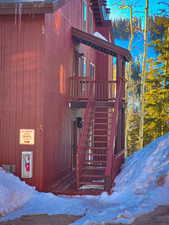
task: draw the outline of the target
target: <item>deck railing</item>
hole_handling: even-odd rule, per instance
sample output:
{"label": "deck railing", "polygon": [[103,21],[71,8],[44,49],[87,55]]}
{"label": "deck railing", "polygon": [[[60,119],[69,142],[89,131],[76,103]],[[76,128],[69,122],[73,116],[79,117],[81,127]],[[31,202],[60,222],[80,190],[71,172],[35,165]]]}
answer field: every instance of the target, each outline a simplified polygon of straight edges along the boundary
{"label": "deck railing", "polygon": [[89,98],[90,94],[90,89],[91,85],[93,86],[94,90],[94,96],[95,100],[103,101],[108,100],[114,100],[116,97],[116,81],[108,80],[109,81],[101,80],[93,80],[88,77],[75,76],[70,78],[70,98],[73,100],[86,100]]}
{"label": "deck railing", "polygon": [[95,83],[88,83],[91,85],[88,85],[89,96],[86,109],[85,108],[84,119],[84,124],[82,128],[82,131],[80,136],[79,141],[77,148],[76,161],[77,165],[76,166],[76,183],[78,189],[80,186],[80,177],[85,159],[85,155],[86,151],[88,148],[88,135],[90,128],[92,120],[93,112],[95,107],[94,94],[94,88],[93,84]]}
{"label": "deck railing", "polygon": [[105,173],[105,189],[106,191],[110,191],[112,186],[112,180],[113,176],[112,171],[113,173],[113,168],[115,161],[115,152],[116,138],[118,134],[118,127],[120,116],[120,106],[123,101],[124,97],[125,80],[124,73],[124,65],[122,57],[118,56],[117,65],[118,70],[117,73],[117,83],[116,96],[117,94],[116,100],[114,105],[114,109],[111,114],[110,117],[111,117],[110,120],[114,122],[111,124],[108,143],[107,159]]}

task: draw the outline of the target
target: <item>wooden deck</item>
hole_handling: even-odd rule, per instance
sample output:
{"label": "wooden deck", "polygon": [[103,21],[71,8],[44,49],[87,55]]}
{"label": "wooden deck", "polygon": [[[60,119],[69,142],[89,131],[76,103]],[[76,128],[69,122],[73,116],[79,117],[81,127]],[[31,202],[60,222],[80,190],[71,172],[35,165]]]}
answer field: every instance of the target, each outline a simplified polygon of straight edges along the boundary
{"label": "wooden deck", "polygon": [[103,189],[99,189],[93,188],[88,189],[82,188],[84,189],[78,189],[76,188],[75,179],[75,174],[74,172],[64,177],[57,183],[48,188],[47,191],[57,195],[66,195],[70,196],[75,195],[97,195],[101,194],[104,190]]}
{"label": "wooden deck", "polygon": [[65,190],[64,191],[56,189],[57,190],[53,189],[49,190],[51,189],[48,190],[54,194],[59,195],[75,196],[76,195],[97,195],[101,194],[104,190],[96,189],[85,189],[77,190],[75,184],[71,186]]}

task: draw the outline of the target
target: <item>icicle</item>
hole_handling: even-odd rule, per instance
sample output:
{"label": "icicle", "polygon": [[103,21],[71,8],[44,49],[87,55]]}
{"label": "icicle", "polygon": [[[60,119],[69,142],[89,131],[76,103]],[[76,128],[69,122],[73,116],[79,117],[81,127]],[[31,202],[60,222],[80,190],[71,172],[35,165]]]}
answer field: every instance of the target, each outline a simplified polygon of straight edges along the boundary
{"label": "icicle", "polygon": [[21,27],[22,13],[22,3],[19,3],[18,7],[19,21],[19,31]]}
{"label": "icicle", "polygon": [[45,27],[46,26],[42,25],[42,34],[45,34]]}
{"label": "icicle", "polygon": [[17,4],[15,4],[15,26],[17,23],[17,15],[18,9]]}

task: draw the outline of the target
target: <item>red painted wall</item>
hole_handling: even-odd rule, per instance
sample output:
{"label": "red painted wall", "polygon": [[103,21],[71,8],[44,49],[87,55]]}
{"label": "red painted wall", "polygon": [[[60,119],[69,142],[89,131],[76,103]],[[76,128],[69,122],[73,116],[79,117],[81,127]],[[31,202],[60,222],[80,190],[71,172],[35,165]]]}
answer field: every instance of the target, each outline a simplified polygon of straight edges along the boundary
{"label": "red painted wall", "polygon": [[[45,61],[44,65],[46,65],[44,79],[45,100],[44,105],[44,179],[44,183],[49,185],[60,179],[65,174],[71,170],[72,163],[71,160],[71,122],[72,114],[71,110],[68,106],[69,101],[68,94],[68,89],[69,79],[73,74],[73,66],[74,46],[71,35],[71,26],[81,29],[82,17],[82,8],[81,1],[78,0],[70,1],[63,7],[53,14],[49,14],[45,16]],[[95,50],[83,45],[80,48],[80,52],[83,52],[87,59],[88,73],[89,71],[89,63],[91,62],[96,63],[95,56]]]}
{"label": "red painted wall", "polygon": [[[0,165],[5,164],[16,165],[16,175],[21,176],[21,151],[33,151],[33,179],[26,179],[26,182],[36,186],[40,190],[45,190],[51,185],[63,177],[63,175],[71,171],[71,128],[72,112],[68,105],[69,100],[68,96],[69,78],[73,73],[73,61],[74,47],[71,35],[71,26],[81,29],[82,19],[82,5],[80,0],[71,0],[63,7],[53,14],[39,15],[25,15],[20,18],[13,16],[0,16],[0,108]],[[80,50],[87,58],[87,69],[89,74],[89,63],[99,64],[96,68],[97,76],[107,76],[108,70],[108,56],[82,44]],[[23,145],[19,145],[19,129],[35,129],[35,145],[31,146]],[[104,62],[106,66],[102,66]]]}
{"label": "red painted wall", "polygon": [[[42,24],[42,16],[26,16],[22,17],[22,21],[18,18],[14,16],[0,16],[0,164],[11,164],[16,166],[16,174],[20,176],[21,174],[21,152],[26,150],[33,151],[34,163],[33,168],[33,179],[27,179],[28,182],[41,188],[42,184],[41,176],[42,178],[42,137],[40,132],[40,128],[42,121],[42,104],[43,104],[41,83],[42,67],[42,61],[41,61],[43,49],[43,37],[41,32]],[[19,142],[19,129],[35,129],[36,138],[34,146],[20,145]]]}
{"label": "red painted wall", "polygon": [[[97,57],[97,69],[96,67],[97,79],[100,80],[112,80],[112,56],[104,53],[102,53],[98,51],[97,54],[96,59]],[[98,32],[102,34],[107,40],[111,42],[110,35],[111,31],[110,27],[107,26],[107,27],[100,26],[96,28]]]}

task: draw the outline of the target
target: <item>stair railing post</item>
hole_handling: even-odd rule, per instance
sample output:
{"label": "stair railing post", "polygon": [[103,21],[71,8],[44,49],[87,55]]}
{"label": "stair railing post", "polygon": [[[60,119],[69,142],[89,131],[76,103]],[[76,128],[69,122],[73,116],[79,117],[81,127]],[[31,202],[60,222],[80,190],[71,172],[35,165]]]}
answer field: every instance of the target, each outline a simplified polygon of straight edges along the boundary
{"label": "stair railing post", "polygon": [[94,91],[94,83],[92,80],[88,79],[87,81],[86,79],[86,84],[88,81],[89,86],[89,90],[87,87],[86,91],[89,92],[85,95],[88,97],[88,101],[86,109],[84,115],[84,123],[81,134],[79,139],[79,143],[77,148],[76,163],[76,185],[77,189],[80,188],[80,181],[81,169],[83,165],[85,158],[85,149],[88,148],[87,143],[86,145],[88,136],[88,131],[90,127],[91,119],[91,113],[95,106],[94,101],[94,96],[95,98]]}
{"label": "stair railing post", "polygon": [[119,103],[120,103],[123,89],[122,80],[122,68],[123,60],[122,56],[118,55],[117,58],[117,69],[116,88],[116,97],[114,106],[114,110],[112,113],[112,123],[114,120],[114,125],[113,123],[111,129],[110,133],[110,137],[108,145],[107,159],[106,163],[105,178],[105,191],[109,192],[111,191],[112,183],[112,175],[114,156],[115,144],[117,133],[118,122],[119,116]]}

